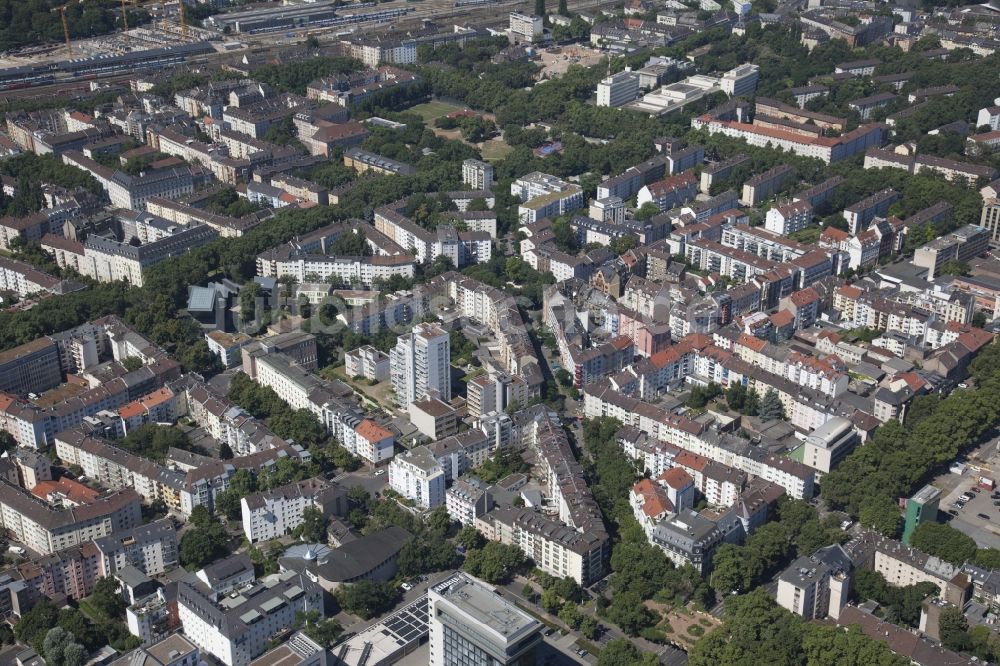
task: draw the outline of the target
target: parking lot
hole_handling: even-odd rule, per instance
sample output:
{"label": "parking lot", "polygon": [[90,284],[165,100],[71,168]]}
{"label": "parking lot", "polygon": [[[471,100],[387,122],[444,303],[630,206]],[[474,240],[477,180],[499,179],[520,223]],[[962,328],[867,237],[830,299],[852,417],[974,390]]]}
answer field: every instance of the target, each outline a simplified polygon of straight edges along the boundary
{"label": "parking lot", "polygon": [[1000,469],[1000,457],[997,453],[998,440],[994,438],[970,453],[963,474],[951,472],[940,476],[932,483],[943,491],[939,509],[950,521],[950,525],[974,539],[979,547],[1000,548],[1000,493],[982,489],[977,491],[981,476],[996,479]]}

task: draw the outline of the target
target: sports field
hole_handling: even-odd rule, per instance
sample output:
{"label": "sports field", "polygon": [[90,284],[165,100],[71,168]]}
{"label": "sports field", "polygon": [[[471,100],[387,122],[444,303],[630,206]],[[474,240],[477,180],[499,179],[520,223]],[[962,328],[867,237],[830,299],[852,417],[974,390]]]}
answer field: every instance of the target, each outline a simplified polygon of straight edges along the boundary
{"label": "sports field", "polygon": [[449,114],[455,111],[463,110],[464,107],[459,106],[445,102],[436,100],[421,104],[412,107],[407,111],[419,115],[425,122],[429,123],[438,118]]}

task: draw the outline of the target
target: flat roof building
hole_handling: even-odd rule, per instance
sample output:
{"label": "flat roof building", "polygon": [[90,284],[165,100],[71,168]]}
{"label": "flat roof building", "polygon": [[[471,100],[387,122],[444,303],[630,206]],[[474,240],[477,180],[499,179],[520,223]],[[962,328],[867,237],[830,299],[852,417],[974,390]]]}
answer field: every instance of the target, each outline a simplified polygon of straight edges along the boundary
{"label": "flat roof building", "polygon": [[487,664],[499,666],[532,663],[534,651],[542,639],[543,624],[497,594],[493,588],[465,573],[460,574],[428,590],[428,610],[430,641],[430,653],[429,666],[450,666],[460,664]]}

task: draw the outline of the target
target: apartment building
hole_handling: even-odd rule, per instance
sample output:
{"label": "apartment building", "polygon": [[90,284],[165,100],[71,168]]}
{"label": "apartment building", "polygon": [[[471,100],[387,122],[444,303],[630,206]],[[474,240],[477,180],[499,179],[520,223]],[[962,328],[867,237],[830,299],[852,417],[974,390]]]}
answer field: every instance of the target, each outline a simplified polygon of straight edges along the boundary
{"label": "apartment building", "polygon": [[41,337],[32,341],[0,353],[0,392],[18,395],[26,395],[30,393],[41,393],[57,386],[62,382],[62,372],[58,347],[53,341],[46,337]]}
{"label": "apartment building", "polygon": [[129,530],[141,524],[141,513],[138,495],[131,489],[116,490],[87,504],[61,509],[57,509],[26,491],[0,479],[0,525],[10,533],[13,538],[35,552],[45,555],[64,549],[82,545],[113,533]]}
{"label": "apartment building", "polygon": [[432,452],[425,446],[420,446],[393,458],[389,465],[388,478],[390,487],[404,497],[413,501],[421,508],[432,509],[445,503],[445,474]]}
{"label": "apartment building", "polygon": [[265,491],[254,493],[241,499],[241,513],[244,532],[249,542],[254,543],[279,538],[288,534],[303,522],[305,508],[312,507],[317,509],[325,516],[342,516],[347,514],[347,503],[346,492],[338,484],[319,479],[308,479]]}
{"label": "apartment building", "polygon": [[648,202],[654,204],[659,210],[664,211],[682,205],[695,198],[697,191],[697,181],[692,172],[685,172],[642,187],[639,191],[636,202],[639,207]]}
{"label": "apartment building", "polygon": [[520,377],[500,372],[479,375],[468,382],[467,387],[467,404],[470,417],[477,418],[489,413],[505,411],[511,404],[524,405],[529,401],[528,388],[525,381]]}
{"label": "apartment building", "polygon": [[802,200],[779,205],[771,208],[767,212],[765,218],[765,229],[771,232],[785,236],[804,229],[812,223],[813,215],[813,206],[808,200]]}
{"label": "apartment building", "polygon": [[782,164],[757,175],[745,182],[743,186],[741,200],[745,204],[749,206],[757,206],[765,200],[781,191],[795,172],[790,165]]}
{"label": "apartment building", "polygon": [[438,256],[447,256],[456,267],[489,261],[492,253],[492,243],[490,233],[482,231],[457,231],[451,225],[439,225],[435,230],[429,230],[419,226],[402,214],[402,201],[379,209],[375,213],[375,229],[402,248],[412,251],[418,261],[429,263]]}
{"label": "apartment building", "polygon": [[164,518],[146,524],[138,525],[130,529],[108,535],[94,540],[93,545],[99,554],[98,570],[102,576],[111,576],[127,566],[131,566],[150,577],[159,575],[178,565],[178,538],[171,519]]}
{"label": "apartment building", "polygon": [[194,381],[184,388],[184,406],[187,414],[218,441],[228,445],[237,458],[285,445],[284,441],[268,429],[263,422],[256,419],[226,397],[214,391],[209,384]]}
{"label": "apartment building", "polygon": [[416,173],[415,169],[411,166],[356,147],[353,147],[344,152],[343,159],[344,165],[354,169],[360,173],[371,172],[384,175],[412,175]]}
{"label": "apartment building", "polygon": [[532,42],[542,36],[544,29],[543,24],[544,20],[543,17],[516,12],[509,13],[509,31],[517,40]]}
{"label": "apartment building", "polygon": [[932,280],[937,276],[943,265],[950,261],[956,261],[965,262],[989,250],[990,233],[984,228],[976,225],[967,225],[946,235],[935,239],[914,251],[913,264],[919,267],[928,269],[927,279]]}
{"label": "apartment building", "polygon": [[37,269],[28,263],[0,256],[0,290],[14,293],[23,298],[28,296],[50,292],[57,293],[64,284],[62,280]]}
{"label": "apartment building", "polygon": [[530,397],[538,397],[543,379],[534,348],[514,299],[504,292],[469,277],[454,272],[450,272],[435,278],[428,283],[425,298],[431,298],[437,295],[448,298],[454,305],[457,313],[487,327],[496,335],[500,348],[499,352],[500,362],[505,371],[524,379]]}
{"label": "apartment building", "polygon": [[881,123],[867,124],[838,137],[808,136],[789,131],[729,120],[721,120],[708,114],[692,119],[692,127],[698,129],[704,127],[711,134],[719,133],[731,137],[744,139],[751,145],[759,147],[770,146],[789,151],[801,156],[817,158],[828,164],[842,160],[873,147],[878,147],[884,144],[888,136],[888,126]]}
{"label": "apartment building", "polygon": [[450,517],[464,526],[474,526],[476,520],[494,508],[494,501],[485,484],[474,477],[456,479],[452,485],[445,493],[445,505]]}
{"label": "apartment building", "polygon": [[271,640],[292,629],[295,625],[297,614],[315,611],[324,617],[323,590],[304,574],[293,571],[284,571],[266,577],[249,585],[236,597],[218,598],[214,592],[202,583],[179,582],[177,592],[178,612],[184,635],[194,644],[227,666],[248,666],[252,660],[265,652]]}
{"label": "apartment building", "polygon": [[886,92],[854,100],[848,103],[848,108],[856,112],[863,121],[869,120],[875,114],[876,110],[893,104],[897,98],[895,94]]}
{"label": "apartment building", "polygon": [[700,178],[700,192],[706,195],[710,193],[712,186],[725,181],[729,179],[735,170],[749,164],[750,158],[743,154],[737,154],[725,160],[706,164],[702,170]]}
{"label": "apartment building", "polygon": [[476,529],[488,539],[516,546],[543,571],[558,578],[571,577],[581,586],[588,586],[604,576],[608,544],[606,538],[601,538],[588,532],[582,532],[530,510],[511,507],[498,507],[475,521]]}
{"label": "apartment building", "polygon": [[690,566],[702,573],[708,570],[716,547],[724,541],[726,535],[716,522],[688,509],[671,516],[655,525],[651,534],[651,543],[660,548],[677,567]]}
{"label": "apartment building", "polygon": [[797,558],[779,575],[777,591],[777,603],[787,610],[807,620],[839,619],[840,612],[847,603],[850,590],[851,571],[853,566],[850,556],[838,543],[820,549],[814,554]]}
{"label": "apartment building", "polygon": [[900,197],[899,193],[889,188],[876,193],[845,208],[842,214],[846,221],[851,235],[857,235],[868,228],[877,217],[883,217],[887,216],[889,209]]}
{"label": "apartment building", "polygon": [[472,159],[463,160],[462,171],[463,184],[467,185],[473,190],[490,190],[492,186],[494,178],[494,170],[492,164],[480,160]]}
{"label": "apartment building", "polygon": [[64,259],[82,274],[102,282],[123,281],[138,287],[143,286],[145,271],[168,258],[186,253],[217,238],[217,231],[206,225],[196,225],[186,228],[175,228],[163,238],[147,244],[136,246],[130,243],[107,238],[95,234],[88,237],[82,246],[83,255]]}
{"label": "apartment building", "polygon": [[423,399],[433,390],[441,400],[450,401],[451,397],[450,368],[450,335],[435,325],[422,323],[415,326],[409,333],[399,336],[397,343],[390,354],[390,371],[393,388],[397,402],[404,407],[415,401]]}
{"label": "apartment building", "polygon": [[390,363],[389,356],[369,345],[364,345],[358,348],[345,353],[345,372],[350,377],[360,376],[370,381],[380,382],[390,378]]}
{"label": "apartment building", "polygon": [[359,456],[370,464],[377,465],[393,457],[395,438],[391,431],[370,419],[364,419],[352,428],[344,428],[343,442],[346,449],[353,454]]}
{"label": "apartment building", "polygon": [[585,202],[582,189],[579,185],[573,184],[553,176],[539,172],[533,172],[514,181],[511,185],[511,195],[519,197],[522,202],[517,210],[521,224],[532,224],[542,219],[564,214],[583,206]]}

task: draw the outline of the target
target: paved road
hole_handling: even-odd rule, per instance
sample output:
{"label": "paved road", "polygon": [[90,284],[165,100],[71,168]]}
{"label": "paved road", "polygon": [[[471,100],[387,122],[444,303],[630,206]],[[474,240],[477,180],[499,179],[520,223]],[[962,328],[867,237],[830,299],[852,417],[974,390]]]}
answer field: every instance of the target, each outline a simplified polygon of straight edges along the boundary
{"label": "paved road", "polygon": [[333,479],[343,487],[348,489],[354,486],[360,485],[366,489],[372,497],[377,493],[382,491],[386,487],[388,479],[388,474],[386,473],[376,476],[373,471],[366,468],[362,468],[353,472],[344,472],[339,474]]}

